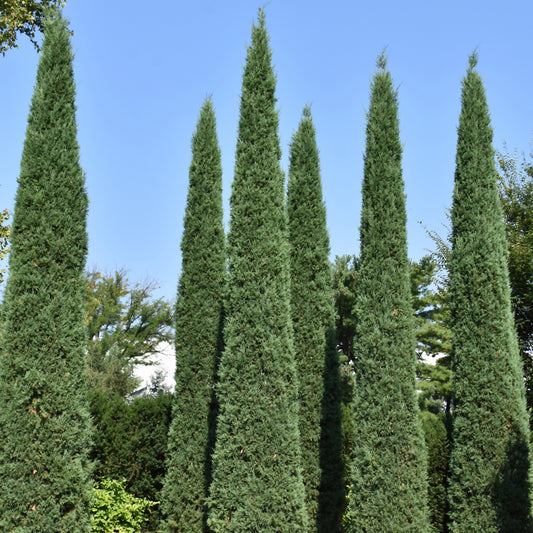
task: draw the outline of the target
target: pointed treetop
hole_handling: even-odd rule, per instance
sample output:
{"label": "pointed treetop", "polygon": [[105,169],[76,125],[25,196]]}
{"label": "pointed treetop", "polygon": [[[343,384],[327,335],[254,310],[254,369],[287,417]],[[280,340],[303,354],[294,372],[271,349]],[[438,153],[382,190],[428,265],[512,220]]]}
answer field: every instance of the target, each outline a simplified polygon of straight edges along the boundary
{"label": "pointed treetop", "polygon": [[264,28],[265,26],[265,6],[258,8],[258,27],[260,28]]}
{"label": "pointed treetop", "polygon": [[60,16],[63,17],[63,9],[66,5],[66,3],[59,0],[50,0],[49,5],[44,6],[44,11],[45,19],[50,18],[55,18]]}
{"label": "pointed treetop", "polygon": [[303,109],[302,115],[304,120],[307,119],[312,119],[311,112],[311,107],[310,105],[306,105]]}
{"label": "pointed treetop", "polygon": [[380,71],[384,71],[386,69],[387,63],[387,56],[384,49],[378,56],[376,63],[377,67]]}
{"label": "pointed treetop", "polygon": [[212,110],[213,108],[212,94],[210,94],[206,96],[203,102],[201,107],[200,114],[205,110]]}
{"label": "pointed treetop", "polygon": [[477,66],[478,58],[478,53],[476,48],[469,57],[469,69],[472,70]]}

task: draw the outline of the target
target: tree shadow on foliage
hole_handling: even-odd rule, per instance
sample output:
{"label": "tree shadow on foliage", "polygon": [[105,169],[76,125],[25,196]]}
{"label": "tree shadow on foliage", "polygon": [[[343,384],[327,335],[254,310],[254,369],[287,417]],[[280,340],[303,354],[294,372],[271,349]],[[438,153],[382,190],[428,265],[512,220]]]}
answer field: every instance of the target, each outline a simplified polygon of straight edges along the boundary
{"label": "tree shadow on foliage", "polygon": [[442,410],[437,413],[421,411],[420,415],[427,449],[428,463],[428,503],[430,520],[434,533],[447,533],[448,497],[447,497],[449,470],[451,429],[450,418]]}
{"label": "tree shadow on foliage", "polygon": [[502,533],[530,533],[533,529],[530,495],[531,488],[530,479],[530,460],[528,444],[518,430],[515,430],[515,435],[510,439],[506,449],[506,459],[494,483],[493,490],[492,502],[496,510],[498,522],[498,531]]}
{"label": "tree shadow on foliage", "polygon": [[[220,363],[220,359],[224,348],[224,337],[223,337],[225,318],[225,310],[223,304],[220,308],[217,338],[217,348],[213,372],[213,381],[208,418],[208,433],[206,446],[204,452],[204,501],[208,501],[207,500],[212,479],[212,458],[215,446],[217,429],[217,422],[219,411],[219,407],[215,385],[218,381],[218,372]],[[207,506],[204,505],[203,522],[203,529],[204,533],[211,533],[212,531],[207,525],[208,511]]]}
{"label": "tree shadow on foliage", "polygon": [[341,520],[345,505],[344,484],[344,467],[342,457],[342,435],[341,422],[342,418],[341,409],[342,395],[339,362],[339,354],[336,348],[336,338],[334,328],[330,326],[327,337],[324,372],[324,392],[322,402],[322,422],[320,442],[320,466],[322,471],[319,492],[319,505],[317,527],[318,533],[336,533],[341,531]]}

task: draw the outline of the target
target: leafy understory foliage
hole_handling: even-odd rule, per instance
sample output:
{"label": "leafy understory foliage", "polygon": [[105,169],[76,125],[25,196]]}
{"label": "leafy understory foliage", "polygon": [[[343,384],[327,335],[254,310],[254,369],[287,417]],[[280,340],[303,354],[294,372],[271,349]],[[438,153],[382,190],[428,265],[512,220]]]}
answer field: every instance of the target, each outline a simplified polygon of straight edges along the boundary
{"label": "leafy understory foliage", "polygon": [[125,488],[126,480],[103,479],[94,489],[94,501],[91,512],[92,533],[141,533],[142,527],[148,519],[150,510],[160,503],[143,498],[139,498],[127,492]]}
{"label": "leafy understory foliage", "polygon": [[[8,252],[8,242],[9,236],[10,226],[6,224],[10,215],[7,209],[0,211],[0,261],[4,260],[7,256]],[[4,268],[0,268],[0,283],[3,282],[6,269]]]}

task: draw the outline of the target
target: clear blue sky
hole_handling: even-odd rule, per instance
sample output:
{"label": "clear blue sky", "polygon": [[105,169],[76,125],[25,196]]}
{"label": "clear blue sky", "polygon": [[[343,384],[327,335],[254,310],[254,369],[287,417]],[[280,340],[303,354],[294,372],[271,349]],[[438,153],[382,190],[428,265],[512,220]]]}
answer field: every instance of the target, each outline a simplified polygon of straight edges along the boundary
{"label": "clear blue sky", "polygon": [[[356,2],[348,0],[271,0],[265,7],[276,74],[283,166],[287,172],[288,146],[305,104],[311,104],[317,133],[332,255],[357,253],[365,127],[370,83],[378,53],[386,47],[389,67],[399,91],[401,139],[404,145],[403,170],[407,197],[409,253],[416,260],[433,244],[419,223],[442,233],[452,195],[455,151],[461,84],[471,51],[479,49],[478,69],[484,80],[493,123],[495,148],[530,152],[533,127],[533,36],[531,32],[532,0],[499,2],[477,0]],[[229,198],[233,173],[242,71],[251,29],[260,3],[242,0],[180,2],[161,0],[153,4],[136,0],[69,0],[65,13],[71,24],[77,88],[78,134],[90,201],[88,266],[108,272],[121,267],[129,269],[131,281],[158,280],[160,296],[174,298],[180,267],[180,243],[187,190],[191,138],[204,97],[212,95],[217,117],[219,139],[223,158],[225,219],[229,220]],[[13,207],[19,164],[38,59],[30,44],[21,38],[21,47],[1,58],[0,207]]]}

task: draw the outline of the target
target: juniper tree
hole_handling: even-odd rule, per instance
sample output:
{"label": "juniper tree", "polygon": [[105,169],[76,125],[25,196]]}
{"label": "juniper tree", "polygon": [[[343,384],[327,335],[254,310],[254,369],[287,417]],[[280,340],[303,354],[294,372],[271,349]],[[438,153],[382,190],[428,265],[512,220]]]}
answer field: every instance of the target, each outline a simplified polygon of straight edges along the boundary
{"label": "juniper tree", "polygon": [[0,530],[14,532],[84,532],[90,530],[89,509],[91,494],[90,470],[87,458],[90,436],[85,371],[84,268],[87,250],[86,216],[87,200],[76,135],[75,92],[69,30],[59,11],[48,15],[35,89],[31,105],[21,163],[11,236],[10,270],[3,308],[0,368],[0,477],[2,484],[0,495]]}
{"label": "juniper tree", "polygon": [[217,394],[220,407],[209,501],[209,526],[216,532],[303,532],[308,530],[300,463],[297,377],[294,357],[290,311],[289,255],[284,195],[284,177],[280,167],[280,151],[278,135],[278,116],[275,107],[275,78],[271,64],[271,55],[263,10],[259,10],[259,23],[253,26],[243,77],[234,182],[232,187],[230,231],[228,240],[229,254],[228,310],[224,332],[225,348],[221,358]]}
{"label": "juniper tree", "polygon": [[507,251],[502,209],[498,193],[489,111],[481,78],[476,70],[477,56],[473,53],[462,86],[462,104],[458,130],[454,194],[452,209],[452,249],[450,267],[450,297],[452,316],[453,392],[454,404],[449,494],[450,512],[450,530],[454,532],[475,531],[516,533],[530,531],[529,436],[523,377],[510,303]]}
{"label": "juniper tree", "polygon": [[214,441],[214,390],[216,366],[221,346],[222,310],[226,271],[226,260],[222,205],[222,166],[216,131],[215,115],[211,101],[207,100],[203,105],[192,142],[192,161],[189,173],[189,187],[182,242],[182,266],[176,308],[176,384],[171,427],[169,431],[167,471],[162,498],[167,531],[202,532],[205,524],[205,500],[210,480],[210,458]]}
{"label": "juniper tree", "polygon": [[309,107],[305,109],[298,129],[291,142],[287,206],[289,226],[291,289],[291,308],[299,386],[300,411],[299,424],[301,441],[303,478],[306,491],[306,503],[311,529],[331,533],[339,530],[344,499],[343,488],[342,446],[340,404],[340,383],[339,364],[334,331],[335,321],[332,286],[332,274],[329,259],[329,237],[326,224],[326,212],[322,197],[319,158],[313,123]]}
{"label": "juniper tree", "polygon": [[356,364],[356,383],[354,393],[354,441],[349,509],[352,532],[366,531],[371,532],[397,531],[417,533],[428,531],[426,453],[417,403],[415,380],[415,347],[406,234],[406,213],[401,164],[397,95],[384,56],[379,56],[377,70],[372,80],[370,106],[367,119],[360,237],[361,251],[356,298],[356,331],[354,345]]}

